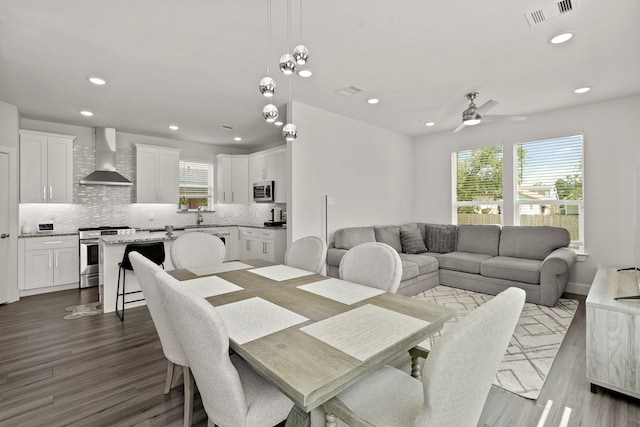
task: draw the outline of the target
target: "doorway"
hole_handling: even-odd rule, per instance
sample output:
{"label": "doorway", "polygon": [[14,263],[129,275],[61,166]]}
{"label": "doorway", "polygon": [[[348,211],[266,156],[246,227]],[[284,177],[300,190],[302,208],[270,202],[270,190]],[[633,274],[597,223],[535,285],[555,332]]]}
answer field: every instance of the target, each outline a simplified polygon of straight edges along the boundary
{"label": "doorway", "polygon": [[0,304],[17,300],[17,228],[17,187],[16,150],[8,147],[0,146]]}

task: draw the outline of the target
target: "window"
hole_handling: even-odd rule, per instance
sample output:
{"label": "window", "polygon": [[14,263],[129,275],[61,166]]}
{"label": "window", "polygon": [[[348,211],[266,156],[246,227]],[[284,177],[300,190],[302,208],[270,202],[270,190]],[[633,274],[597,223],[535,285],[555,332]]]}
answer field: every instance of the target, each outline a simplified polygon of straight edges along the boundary
{"label": "window", "polygon": [[503,174],[503,154],[502,145],[477,149],[461,151],[453,154],[453,159],[455,172],[454,199],[454,223],[461,224],[502,224],[503,184],[502,178]]}
{"label": "window", "polygon": [[569,230],[571,237],[571,247],[579,251],[584,251],[583,176],[583,135],[573,136],[515,144],[516,195],[514,206],[515,211],[514,220],[515,225],[540,226],[545,225],[563,227]]}
{"label": "window", "polygon": [[179,161],[179,191],[180,199],[179,204],[184,204],[188,205],[188,209],[196,209],[201,206],[207,210],[212,203],[213,193],[213,168],[212,164],[186,161]]}

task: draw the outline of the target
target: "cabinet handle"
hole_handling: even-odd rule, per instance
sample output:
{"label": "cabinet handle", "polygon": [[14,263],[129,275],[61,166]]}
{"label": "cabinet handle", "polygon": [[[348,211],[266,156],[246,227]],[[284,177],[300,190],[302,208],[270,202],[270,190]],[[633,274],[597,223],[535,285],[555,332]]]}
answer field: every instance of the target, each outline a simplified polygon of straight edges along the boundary
{"label": "cabinet handle", "polygon": [[46,200],[46,186],[43,186],[43,200]]}
{"label": "cabinet handle", "polygon": [[246,240],[246,249],[249,250],[250,250],[250,241],[248,240]]}
{"label": "cabinet handle", "polygon": [[56,253],[55,256],[55,268],[58,268],[58,260],[59,254]]}
{"label": "cabinet handle", "polygon": [[266,254],[267,253],[266,248],[266,244],[267,243],[263,242],[263,254]]}
{"label": "cabinet handle", "polygon": [[52,268],[52,258],[50,253],[48,256],[48,267],[51,268]]}
{"label": "cabinet handle", "polygon": [[223,191],[223,201],[226,201],[226,191]]}
{"label": "cabinet handle", "polygon": [[232,196],[231,200],[233,203],[234,199],[234,193],[232,190]]}
{"label": "cabinet handle", "polygon": [[62,241],[50,241],[46,242],[42,242],[43,245],[61,244],[64,242]]}
{"label": "cabinet handle", "polygon": [[53,199],[52,186],[49,186],[49,199],[51,200]]}

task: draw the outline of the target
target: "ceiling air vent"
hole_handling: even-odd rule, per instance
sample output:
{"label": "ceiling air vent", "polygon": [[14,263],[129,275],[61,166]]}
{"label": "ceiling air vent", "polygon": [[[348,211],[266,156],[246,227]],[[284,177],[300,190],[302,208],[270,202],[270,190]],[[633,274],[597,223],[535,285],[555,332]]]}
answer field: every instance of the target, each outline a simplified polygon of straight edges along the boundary
{"label": "ceiling air vent", "polygon": [[579,4],[578,0],[562,0],[556,1],[547,2],[540,7],[532,11],[525,13],[526,20],[532,28],[535,24],[539,24],[548,20],[577,10]]}
{"label": "ceiling air vent", "polygon": [[363,91],[363,89],[353,85],[348,87],[337,90],[335,93],[345,96],[351,96],[359,93]]}

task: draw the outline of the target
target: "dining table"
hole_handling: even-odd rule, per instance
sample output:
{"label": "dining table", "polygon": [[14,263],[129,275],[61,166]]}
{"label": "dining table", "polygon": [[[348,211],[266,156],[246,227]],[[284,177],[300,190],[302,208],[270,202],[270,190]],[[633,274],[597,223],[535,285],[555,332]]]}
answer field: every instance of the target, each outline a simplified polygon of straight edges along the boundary
{"label": "dining table", "polygon": [[287,426],[310,425],[310,412],[355,383],[386,364],[390,363],[441,329],[444,323],[455,315],[455,310],[419,299],[401,295],[280,264],[274,264],[261,260],[244,260],[225,263],[219,266],[168,271],[193,293],[204,298],[215,307],[227,327],[231,349],[250,364],[257,372],[277,386],[295,404],[286,422]]}

